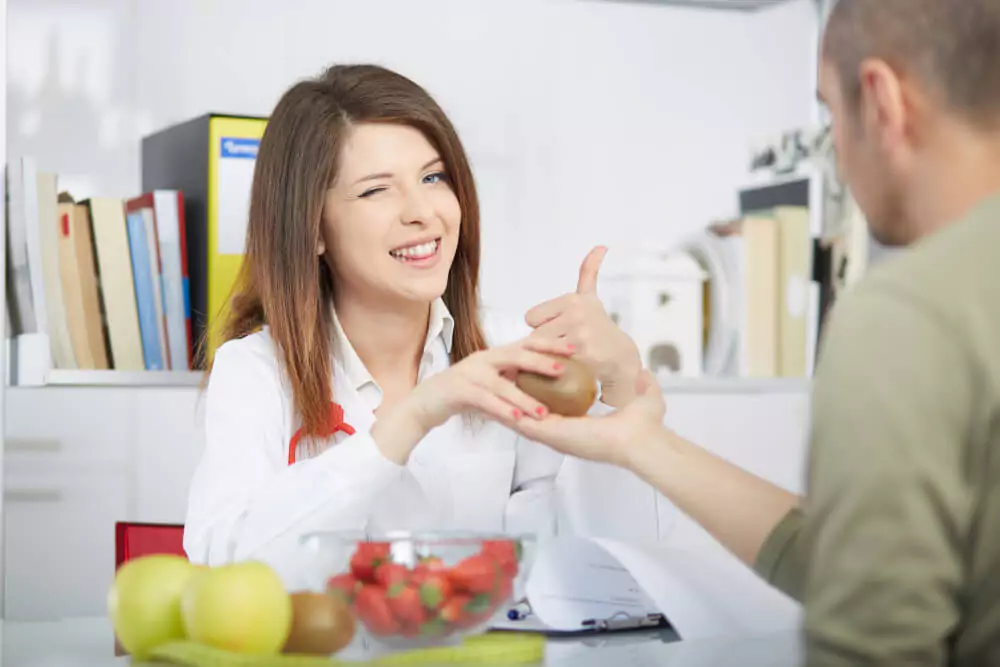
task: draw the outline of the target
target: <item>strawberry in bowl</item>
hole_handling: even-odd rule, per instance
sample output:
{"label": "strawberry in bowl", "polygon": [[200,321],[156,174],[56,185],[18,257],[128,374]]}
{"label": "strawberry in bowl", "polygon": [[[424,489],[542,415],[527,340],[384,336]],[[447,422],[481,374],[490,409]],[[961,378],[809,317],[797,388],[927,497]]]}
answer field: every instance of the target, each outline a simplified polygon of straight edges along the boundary
{"label": "strawberry in bowl", "polygon": [[304,537],[303,547],[311,551],[311,560],[325,591],[342,599],[348,604],[358,624],[371,642],[392,650],[401,650],[460,642],[464,638],[486,632],[494,619],[504,615],[513,603],[514,591],[526,581],[535,542],[532,536],[511,536],[499,534],[395,532],[369,535],[335,532],[318,532]]}

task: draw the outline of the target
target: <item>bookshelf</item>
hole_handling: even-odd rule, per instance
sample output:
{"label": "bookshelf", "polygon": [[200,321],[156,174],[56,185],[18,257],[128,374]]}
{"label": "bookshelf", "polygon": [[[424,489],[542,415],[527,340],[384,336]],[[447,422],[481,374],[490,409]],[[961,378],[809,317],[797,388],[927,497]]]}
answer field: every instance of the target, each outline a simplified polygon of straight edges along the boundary
{"label": "bookshelf", "polygon": [[66,370],[54,369],[48,373],[43,386],[58,387],[188,387],[198,388],[204,379],[204,374],[197,371],[126,371],[104,370]]}

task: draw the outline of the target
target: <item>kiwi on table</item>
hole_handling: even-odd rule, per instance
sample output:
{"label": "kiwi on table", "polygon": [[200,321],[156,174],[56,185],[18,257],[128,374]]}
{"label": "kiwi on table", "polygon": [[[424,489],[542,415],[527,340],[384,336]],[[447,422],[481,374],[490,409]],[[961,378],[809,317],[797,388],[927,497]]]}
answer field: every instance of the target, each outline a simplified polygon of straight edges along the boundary
{"label": "kiwi on table", "polygon": [[337,597],[329,594],[306,591],[291,593],[293,612],[292,625],[283,650],[287,654],[330,655],[337,653],[350,643],[355,633],[355,623],[353,615],[346,603]]}
{"label": "kiwi on table", "polygon": [[526,371],[518,372],[514,382],[522,391],[545,405],[552,413],[572,417],[578,417],[586,414],[595,401],[597,394],[597,380],[587,365],[580,361],[572,358],[547,355],[564,365],[564,370],[558,377],[552,377]]}

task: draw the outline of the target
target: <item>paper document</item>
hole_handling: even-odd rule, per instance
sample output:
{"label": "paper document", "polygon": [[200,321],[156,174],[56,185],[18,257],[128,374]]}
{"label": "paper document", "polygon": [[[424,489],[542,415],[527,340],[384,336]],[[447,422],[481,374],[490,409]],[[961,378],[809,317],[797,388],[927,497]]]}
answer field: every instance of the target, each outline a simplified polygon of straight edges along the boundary
{"label": "paper document", "polygon": [[578,632],[592,629],[591,620],[649,620],[661,614],[682,639],[731,636],[797,629],[801,620],[799,604],[759,579],[753,571],[728,554],[686,551],[658,542],[643,543],[573,537],[560,537],[542,543],[524,591],[531,614],[522,620],[497,622],[496,628],[538,632]]}

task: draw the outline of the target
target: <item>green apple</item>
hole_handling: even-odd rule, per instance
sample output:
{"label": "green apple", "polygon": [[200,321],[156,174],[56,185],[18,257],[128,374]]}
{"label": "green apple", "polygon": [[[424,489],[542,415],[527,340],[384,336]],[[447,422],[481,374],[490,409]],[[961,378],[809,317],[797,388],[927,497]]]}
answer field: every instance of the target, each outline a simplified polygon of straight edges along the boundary
{"label": "green apple", "polygon": [[281,579],[272,568],[262,562],[247,561],[218,566],[199,573],[191,579],[182,596],[182,618],[187,635],[192,641],[225,650],[252,655],[269,655],[279,653],[287,640],[292,624],[292,601]]}
{"label": "green apple", "polygon": [[146,660],[153,649],[165,643],[185,638],[181,610],[182,593],[197,569],[181,556],[164,554],[144,556],[127,561],[117,571],[107,598],[108,613],[118,640],[122,647],[138,660]]}

